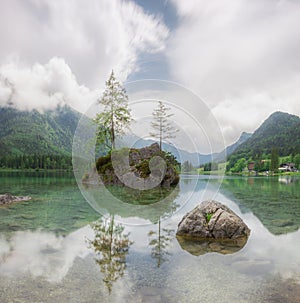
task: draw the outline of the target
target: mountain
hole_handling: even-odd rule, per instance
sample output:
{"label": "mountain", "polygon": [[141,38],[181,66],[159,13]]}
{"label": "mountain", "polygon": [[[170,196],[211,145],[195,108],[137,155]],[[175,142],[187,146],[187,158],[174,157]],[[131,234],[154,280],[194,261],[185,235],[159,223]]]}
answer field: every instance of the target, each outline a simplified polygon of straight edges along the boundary
{"label": "mountain", "polygon": [[239,137],[238,141],[235,142],[235,143],[231,145],[226,148],[226,155],[228,156],[232,154],[237,148],[249,139],[252,135],[252,133],[242,132],[241,136]]}
{"label": "mountain", "polygon": [[[252,134],[243,132],[238,140],[233,144],[227,147],[222,151],[218,153],[210,154],[202,154],[194,152],[189,152],[181,149],[177,149],[176,147],[172,145],[167,143],[163,143],[163,150],[172,153],[176,157],[179,162],[183,163],[184,161],[188,161],[195,167],[199,167],[199,166],[213,161],[216,162],[221,162],[225,161],[227,157],[235,151],[238,146],[239,146],[251,137]],[[141,148],[152,144],[156,141],[150,139],[146,140],[133,135],[129,135],[125,137],[124,142],[137,148]]]}
{"label": "mountain", "polygon": [[238,157],[238,158],[242,157],[249,158],[256,153],[263,154],[270,154],[273,147],[274,148],[278,148],[279,154],[280,156],[284,156],[300,152],[300,119],[298,116],[285,113],[279,111],[270,115],[254,133],[251,137],[242,144],[233,152],[232,156],[234,155]]}
{"label": "mountain", "polygon": [[4,107],[0,108],[0,157],[10,155],[8,156],[29,155],[35,154],[42,155],[60,155],[71,156],[72,152],[72,144],[73,136],[80,118],[81,114],[67,106],[63,106],[50,111],[45,111],[43,114],[35,110],[31,111],[20,111],[11,107]]}
{"label": "mountain", "polygon": [[[71,156],[72,152],[72,143],[74,134],[81,114],[67,106],[63,106],[50,111],[46,111],[42,113],[35,110],[31,111],[20,111],[11,107],[0,107],[0,158],[6,156],[35,155],[58,155]],[[229,146],[224,150],[219,153],[207,154],[194,153],[179,149],[172,145],[167,143],[163,143],[163,150],[170,152],[181,162],[188,161],[196,167],[212,161],[217,162],[225,161],[225,155],[229,155],[246,140],[251,136],[251,134],[243,133],[237,142]],[[129,135],[124,138],[124,142],[128,145],[138,148],[148,146],[155,142],[154,140],[147,140],[139,138],[134,135]]]}
{"label": "mountain", "polygon": [[[250,138],[252,134],[250,133],[243,132],[237,141],[231,145],[227,147],[222,151],[218,153],[208,154],[192,153],[186,152],[188,151],[179,150],[179,152],[182,156],[183,159],[188,161],[194,165],[195,167],[211,162],[218,162],[218,163],[226,161],[226,158],[230,155],[243,143]],[[166,144],[165,143],[164,147],[166,151],[170,151],[171,152],[175,155],[177,153],[173,146]]]}
{"label": "mountain", "polygon": [[[198,153],[193,153],[185,151],[181,149],[177,149],[174,145],[167,143],[163,143],[162,145],[162,149],[167,152],[169,152],[173,154],[179,162],[188,161],[194,166],[198,166],[204,161],[208,160],[209,163],[211,156],[212,155],[202,155]],[[138,136],[131,134],[132,135],[127,135],[123,138],[122,143],[136,148],[140,148],[148,146],[152,144],[157,141],[150,139],[143,139],[138,137]]]}
{"label": "mountain", "polygon": [[237,141],[231,145],[225,148],[222,152],[213,154],[213,158],[214,162],[222,162],[226,161],[226,158],[230,156],[238,147],[249,139],[252,135],[251,133],[243,132]]}

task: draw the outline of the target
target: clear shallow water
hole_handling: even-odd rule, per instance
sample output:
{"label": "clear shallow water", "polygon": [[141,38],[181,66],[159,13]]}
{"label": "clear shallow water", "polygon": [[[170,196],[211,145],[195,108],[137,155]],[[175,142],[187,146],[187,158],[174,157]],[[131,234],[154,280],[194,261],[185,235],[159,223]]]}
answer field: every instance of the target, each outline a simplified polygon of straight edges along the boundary
{"label": "clear shallow water", "polygon": [[30,195],[33,200],[26,202],[13,204],[8,207],[0,207],[0,233],[10,233],[13,231],[28,230],[35,230],[39,229],[52,232],[63,235],[88,224],[99,217],[84,199],[78,189],[72,173],[35,173],[25,172],[19,173],[14,172],[10,173],[0,173],[0,193],[4,193],[8,192],[14,195]]}
{"label": "clear shallow water", "polygon": [[[173,193],[164,205],[149,208],[145,207],[129,207],[127,212],[123,205],[117,205],[111,202],[101,189],[89,188],[88,193],[97,199],[92,200],[101,210],[107,209],[114,214],[115,221],[112,229],[104,221],[95,228],[89,224],[100,217],[83,198],[74,180],[71,175],[40,175],[0,174],[1,192],[33,196],[33,201],[11,205],[7,208],[0,208],[0,298],[0,302],[98,302],[283,302],[299,302],[300,288],[300,233],[299,226],[300,210],[299,179],[287,180],[260,178],[253,179],[241,178],[225,178],[219,192],[220,179],[212,180],[208,184],[206,178],[198,178],[188,177],[182,178],[179,189]],[[251,229],[251,235],[246,246],[235,254],[225,255],[214,253],[194,256],[181,248],[175,237],[176,227],[183,214],[194,207],[200,201],[213,195],[221,202],[227,205],[242,217]],[[109,252],[106,247],[100,247],[96,237],[114,235],[116,251],[114,257],[107,257]],[[159,217],[165,218],[158,222]]]}

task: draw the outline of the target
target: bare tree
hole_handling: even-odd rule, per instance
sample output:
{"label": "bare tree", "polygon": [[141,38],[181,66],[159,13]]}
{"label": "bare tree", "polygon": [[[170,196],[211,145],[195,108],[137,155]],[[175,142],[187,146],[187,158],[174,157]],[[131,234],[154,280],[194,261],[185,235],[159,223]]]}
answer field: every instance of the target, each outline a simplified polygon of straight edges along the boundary
{"label": "bare tree", "polygon": [[161,151],[162,149],[162,142],[167,139],[175,138],[175,135],[179,130],[175,128],[174,127],[169,119],[175,114],[169,113],[171,109],[171,108],[166,107],[163,103],[162,101],[158,101],[158,107],[154,109],[153,114],[152,112],[153,117],[153,121],[151,123],[152,128],[156,131],[150,132],[150,136],[159,139],[159,145]]}
{"label": "bare tree", "polygon": [[161,266],[163,262],[167,261],[167,255],[170,255],[168,248],[170,245],[174,235],[174,231],[173,229],[161,228],[161,220],[160,217],[157,224],[158,226],[158,231],[151,231],[147,234],[150,239],[149,246],[153,247],[152,248],[151,255],[152,258],[156,259],[157,264],[157,268]]}

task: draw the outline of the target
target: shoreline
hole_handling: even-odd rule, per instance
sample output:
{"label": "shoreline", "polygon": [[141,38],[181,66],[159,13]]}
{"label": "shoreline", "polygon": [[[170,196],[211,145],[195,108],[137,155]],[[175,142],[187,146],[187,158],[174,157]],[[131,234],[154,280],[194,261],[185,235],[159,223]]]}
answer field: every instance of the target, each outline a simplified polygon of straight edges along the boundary
{"label": "shoreline", "polygon": [[0,173],[3,172],[73,172],[73,169],[41,169],[12,169],[0,168]]}

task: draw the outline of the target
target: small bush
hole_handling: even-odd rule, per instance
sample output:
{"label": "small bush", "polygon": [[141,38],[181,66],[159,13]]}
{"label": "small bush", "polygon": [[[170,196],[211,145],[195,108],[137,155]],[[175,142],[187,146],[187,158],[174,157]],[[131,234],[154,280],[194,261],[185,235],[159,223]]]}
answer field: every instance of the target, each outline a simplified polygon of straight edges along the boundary
{"label": "small bush", "polygon": [[144,178],[145,178],[149,176],[151,172],[149,166],[149,160],[143,160],[135,166],[138,171],[143,179]]}
{"label": "small bush", "polygon": [[213,215],[213,213],[207,213],[206,215],[206,219],[207,223],[209,223]]}
{"label": "small bush", "polygon": [[96,167],[98,172],[100,172],[100,170],[103,170],[101,168],[108,163],[111,162],[111,156],[109,153],[108,155],[101,157],[98,158],[96,162]]}

